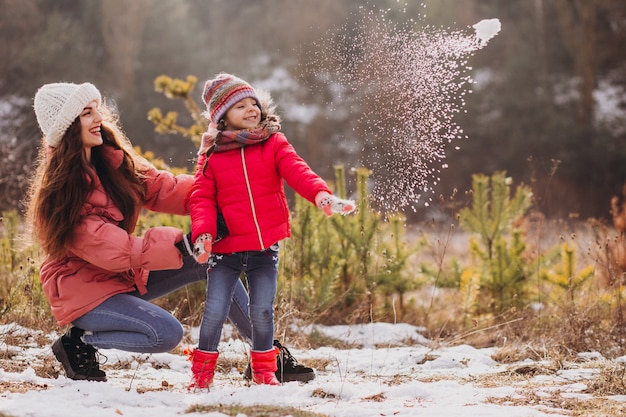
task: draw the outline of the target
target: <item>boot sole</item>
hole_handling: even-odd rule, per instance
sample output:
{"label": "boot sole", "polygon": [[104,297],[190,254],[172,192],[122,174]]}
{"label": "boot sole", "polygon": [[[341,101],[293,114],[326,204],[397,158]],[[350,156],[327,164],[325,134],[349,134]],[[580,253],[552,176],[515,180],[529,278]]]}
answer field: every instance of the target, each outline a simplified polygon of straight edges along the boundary
{"label": "boot sole", "polygon": [[315,373],[313,372],[308,372],[310,373],[284,374],[276,377],[282,382],[292,382],[296,381],[301,382],[308,382],[314,379],[315,379]]}
{"label": "boot sole", "polygon": [[59,338],[53,343],[52,348],[53,353],[56,358],[62,365],[64,369],[66,375],[69,379],[76,380],[86,380],[91,381],[106,382],[107,380],[106,376],[100,377],[86,376],[75,372],[72,368],[69,359],[65,350],[62,343],[61,338]]}
{"label": "boot sole", "polygon": [[[295,382],[293,381],[302,382],[308,382],[315,379],[315,372],[308,372],[306,373],[287,373],[283,374],[277,373],[276,375],[277,379],[281,382]],[[248,367],[243,371],[243,378],[247,380],[252,380],[251,374]]]}

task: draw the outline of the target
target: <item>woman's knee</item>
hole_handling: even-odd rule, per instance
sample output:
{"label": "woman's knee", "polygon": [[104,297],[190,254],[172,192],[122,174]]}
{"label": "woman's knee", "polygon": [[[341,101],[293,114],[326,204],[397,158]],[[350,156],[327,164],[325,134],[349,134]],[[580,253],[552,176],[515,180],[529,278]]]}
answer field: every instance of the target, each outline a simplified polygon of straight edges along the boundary
{"label": "woman's knee", "polygon": [[158,338],[158,347],[161,352],[168,352],[176,348],[181,341],[184,335],[184,330],[181,324],[176,320],[172,317],[173,320],[165,327],[161,329],[161,333]]}

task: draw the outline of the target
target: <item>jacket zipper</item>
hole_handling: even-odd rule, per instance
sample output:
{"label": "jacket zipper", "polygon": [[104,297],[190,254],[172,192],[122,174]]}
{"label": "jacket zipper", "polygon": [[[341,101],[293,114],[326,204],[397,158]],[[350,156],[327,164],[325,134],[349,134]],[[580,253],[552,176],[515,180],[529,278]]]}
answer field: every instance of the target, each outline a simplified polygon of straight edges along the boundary
{"label": "jacket zipper", "polygon": [[263,251],[266,249],[263,244],[262,234],[260,229],[257,216],[253,199],[252,194],[251,187],[248,175],[244,151],[245,147],[241,147],[241,154],[243,170],[245,180],[251,207],[253,219],[256,229],[259,240],[261,251]]}

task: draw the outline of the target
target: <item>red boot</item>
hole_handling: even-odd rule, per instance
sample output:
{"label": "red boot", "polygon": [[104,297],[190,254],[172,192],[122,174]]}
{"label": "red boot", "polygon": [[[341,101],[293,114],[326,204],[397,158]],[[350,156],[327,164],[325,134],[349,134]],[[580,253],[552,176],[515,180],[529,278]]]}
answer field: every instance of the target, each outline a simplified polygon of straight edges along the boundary
{"label": "red boot", "polygon": [[251,361],[252,379],[257,384],[280,385],[280,383],[275,374],[277,367],[276,358],[280,350],[274,347],[271,350],[263,352],[255,351],[251,351]]}
{"label": "red boot", "polygon": [[193,378],[191,383],[188,387],[188,390],[195,388],[208,389],[213,381],[216,364],[219,353],[217,352],[210,352],[197,349],[189,350],[191,349],[185,349],[184,353],[188,355],[188,359],[192,362],[192,373]]}

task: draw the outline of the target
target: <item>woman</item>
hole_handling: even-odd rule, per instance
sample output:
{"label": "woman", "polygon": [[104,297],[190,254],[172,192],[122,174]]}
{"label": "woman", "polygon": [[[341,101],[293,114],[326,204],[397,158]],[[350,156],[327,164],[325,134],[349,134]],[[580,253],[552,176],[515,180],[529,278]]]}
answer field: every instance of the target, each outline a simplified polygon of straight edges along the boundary
{"label": "woman", "polygon": [[[206,269],[181,252],[182,230],[170,227],[149,228],[142,238],[133,234],[141,208],[158,212],[183,215],[188,213],[188,197],[193,178],[188,175],[174,175],[166,171],[157,170],[135,152],[110,111],[106,107],[97,88],[91,84],[54,83],[42,86],[34,97],[34,109],[44,140],[29,197],[28,218],[45,254],[40,273],[42,287],[51,306],[52,313],[61,326],[72,325],[51,347],[70,379],[106,381],[106,374],[99,368],[97,348],[149,353],[169,351],[178,345],[183,336],[183,327],[168,311],[148,302],[190,283],[206,279]],[[251,335],[247,293],[240,282],[234,295],[229,316],[243,337],[250,341]],[[310,369],[293,362],[282,370],[306,374]]]}

